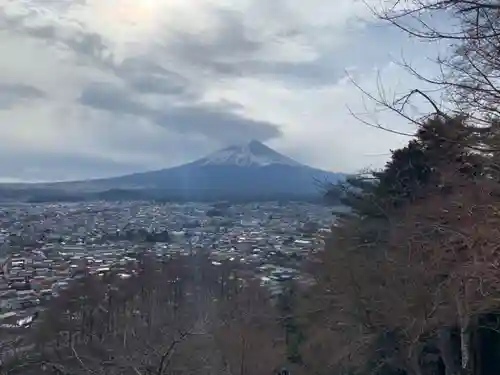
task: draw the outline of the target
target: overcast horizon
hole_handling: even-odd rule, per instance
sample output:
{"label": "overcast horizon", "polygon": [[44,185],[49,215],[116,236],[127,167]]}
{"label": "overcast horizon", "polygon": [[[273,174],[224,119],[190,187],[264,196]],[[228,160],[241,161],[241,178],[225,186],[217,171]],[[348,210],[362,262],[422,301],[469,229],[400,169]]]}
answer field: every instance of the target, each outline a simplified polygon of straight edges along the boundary
{"label": "overcast horizon", "polygon": [[[270,0],[0,0],[0,103],[1,155],[0,182],[55,181],[96,178],[170,167],[195,160],[221,148],[255,139],[300,162],[316,168],[349,173],[383,166],[393,149],[403,146],[409,138],[369,127],[351,115],[352,111],[373,122],[375,110],[350,79],[369,92],[376,93],[380,80],[390,96],[422,85],[398,65],[403,57],[425,74],[432,75],[438,48],[409,38],[401,31],[376,19],[363,2],[350,0],[325,1]],[[413,129],[404,118],[384,111],[375,120],[389,128],[411,133]]]}

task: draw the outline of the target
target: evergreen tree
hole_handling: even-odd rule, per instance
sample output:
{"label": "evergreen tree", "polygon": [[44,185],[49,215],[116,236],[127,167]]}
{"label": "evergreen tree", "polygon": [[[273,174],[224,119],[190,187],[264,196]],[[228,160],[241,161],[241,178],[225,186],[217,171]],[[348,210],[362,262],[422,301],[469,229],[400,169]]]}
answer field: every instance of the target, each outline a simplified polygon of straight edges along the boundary
{"label": "evergreen tree", "polygon": [[457,173],[465,177],[476,177],[481,175],[484,161],[484,154],[476,151],[486,130],[467,125],[465,117],[461,116],[450,118],[437,116],[429,119],[416,133],[415,139],[411,140],[406,147],[393,151],[391,158],[382,170],[349,178],[344,182],[335,186],[327,193],[331,196],[341,196],[340,202],[350,208],[349,217],[353,215],[361,219],[367,218],[371,220],[384,219],[390,212],[424,196],[428,186],[442,185],[445,191],[443,181],[446,173]]}

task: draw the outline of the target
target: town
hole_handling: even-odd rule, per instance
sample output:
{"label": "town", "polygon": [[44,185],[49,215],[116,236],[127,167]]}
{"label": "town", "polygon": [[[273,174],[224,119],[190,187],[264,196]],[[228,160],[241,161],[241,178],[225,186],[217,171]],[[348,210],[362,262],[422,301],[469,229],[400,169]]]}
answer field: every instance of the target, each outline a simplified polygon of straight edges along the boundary
{"label": "town", "polygon": [[72,281],[89,274],[104,275],[110,271],[117,272],[121,278],[129,277],[130,264],[135,262],[138,254],[146,252],[158,258],[185,256],[201,251],[207,251],[214,267],[226,261],[244,265],[272,295],[279,295],[281,282],[293,279],[307,284],[308,278],[300,272],[301,261],[322,247],[322,233],[328,233],[332,220],[332,209],[327,207],[304,203],[281,204],[276,202],[233,205],[222,203],[213,205],[196,203],[188,204],[154,204],[142,202],[110,203],[97,202],[62,204],[4,204],[0,218],[1,247],[0,252],[1,271],[0,290],[0,327],[5,346],[19,339],[23,332],[37,323],[37,317],[51,299],[58,296],[61,290],[71,287]]}

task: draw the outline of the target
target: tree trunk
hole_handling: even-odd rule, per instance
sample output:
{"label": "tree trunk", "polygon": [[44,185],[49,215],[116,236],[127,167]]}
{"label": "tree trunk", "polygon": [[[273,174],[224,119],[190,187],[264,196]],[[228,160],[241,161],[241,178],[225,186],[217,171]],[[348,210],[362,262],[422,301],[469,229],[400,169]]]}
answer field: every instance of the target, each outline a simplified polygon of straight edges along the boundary
{"label": "tree trunk", "polygon": [[423,375],[422,372],[420,360],[421,353],[422,349],[420,345],[417,345],[412,352],[410,358],[410,366],[409,370],[412,375]]}
{"label": "tree trunk", "polygon": [[477,320],[470,324],[470,328],[469,334],[471,349],[470,368],[472,373],[476,375],[482,375],[482,355],[480,342],[481,338],[481,332],[479,328],[479,323]]}
{"label": "tree trunk", "polygon": [[462,326],[460,331],[461,345],[461,363],[462,371],[463,375],[468,373],[470,358],[470,344],[468,328],[467,326]]}
{"label": "tree trunk", "polygon": [[459,291],[457,294],[456,301],[460,327],[460,341],[461,363],[462,374],[468,374],[470,367],[470,344],[469,325],[469,321],[467,312],[463,301],[467,300],[466,299],[466,286],[462,280]]}
{"label": "tree trunk", "polygon": [[241,348],[240,367],[240,375],[245,375],[246,361],[245,362],[246,346],[246,342],[244,334],[241,334]]}
{"label": "tree trunk", "polygon": [[438,331],[437,335],[438,341],[438,345],[445,368],[445,375],[461,375],[461,370],[459,353],[456,352],[454,343],[453,342],[452,332],[450,327],[441,327]]}

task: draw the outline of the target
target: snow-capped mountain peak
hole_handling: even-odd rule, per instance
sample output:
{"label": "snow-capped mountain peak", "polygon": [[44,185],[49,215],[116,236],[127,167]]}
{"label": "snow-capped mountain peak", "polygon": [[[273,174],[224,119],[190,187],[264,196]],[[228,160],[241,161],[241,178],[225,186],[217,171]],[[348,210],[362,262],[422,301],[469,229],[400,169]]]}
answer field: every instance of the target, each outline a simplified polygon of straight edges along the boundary
{"label": "snow-capped mountain peak", "polygon": [[195,163],[201,166],[218,165],[228,165],[244,167],[259,167],[279,164],[277,165],[301,166],[301,164],[275,151],[258,141],[254,140],[242,145],[231,146],[218,151],[211,154],[206,157],[199,160]]}

